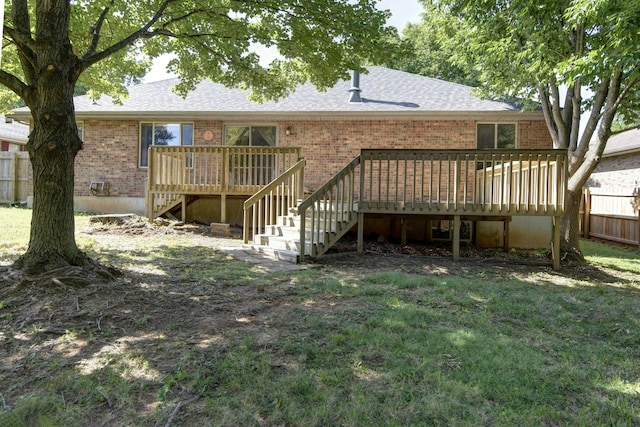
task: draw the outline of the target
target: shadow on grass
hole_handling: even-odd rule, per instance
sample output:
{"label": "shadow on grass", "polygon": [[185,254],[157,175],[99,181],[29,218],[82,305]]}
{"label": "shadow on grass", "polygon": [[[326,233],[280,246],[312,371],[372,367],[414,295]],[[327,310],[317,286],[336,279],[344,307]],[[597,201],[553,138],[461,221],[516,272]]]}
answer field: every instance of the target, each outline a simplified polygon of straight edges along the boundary
{"label": "shadow on grass", "polygon": [[[27,290],[20,297],[0,292],[0,315],[3,346],[0,350],[0,390],[7,406],[1,414],[12,413],[25,422],[45,418],[63,425],[159,423],[237,425],[441,425],[638,424],[640,330],[636,287],[610,289],[600,283],[564,283],[575,279],[570,272],[484,261],[455,263],[440,258],[369,255],[324,263],[318,269],[289,273],[268,274],[204,246],[178,247],[161,245],[144,251],[96,251],[92,254],[126,272],[121,280],[109,286],[69,287]],[[584,280],[619,280],[606,275],[585,275]]]}

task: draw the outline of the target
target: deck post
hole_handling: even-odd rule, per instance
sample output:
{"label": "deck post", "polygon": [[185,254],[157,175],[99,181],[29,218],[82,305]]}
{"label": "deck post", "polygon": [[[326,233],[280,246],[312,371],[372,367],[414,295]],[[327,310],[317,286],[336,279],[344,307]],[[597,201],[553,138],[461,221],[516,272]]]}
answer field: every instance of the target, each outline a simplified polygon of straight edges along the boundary
{"label": "deck post", "polygon": [[509,216],[503,223],[503,251],[508,253],[509,249],[509,231],[511,218]]}
{"label": "deck post", "polygon": [[561,216],[553,216],[553,237],[552,246],[553,270],[559,270],[560,266],[560,228]]}
{"label": "deck post", "polygon": [[187,196],[183,194],[181,198],[182,198],[181,209],[181,219],[183,223],[186,222],[186,206]]}
{"label": "deck post", "polygon": [[[301,263],[305,261],[306,257],[306,250],[305,252],[306,244],[306,210],[302,210],[299,214],[300,218],[300,236],[299,234],[300,244],[299,255],[298,262]],[[313,226],[311,229],[311,233],[313,236]],[[314,250],[311,248],[309,256]],[[313,243],[313,238],[310,246],[312,247]]]}
{"label": "deck post", "polygon": [[461,219],[460,215],[454,215],[453,224],[453,259],[455,262],[459,261],[460,255],[460,237]]}
{"label": "deck post", "polygon": [[364,214],[360,212],[358,212],[358,219],[357,242],[357,253],[361,254],[364,253],[364,247],[363,243],[364,237]]}
{"label": "deck post", "polygon": [[222,193],[220,197],[221,197],[221,220],[220,222],[224,224],[226,223],[226,194],[224,193]]}

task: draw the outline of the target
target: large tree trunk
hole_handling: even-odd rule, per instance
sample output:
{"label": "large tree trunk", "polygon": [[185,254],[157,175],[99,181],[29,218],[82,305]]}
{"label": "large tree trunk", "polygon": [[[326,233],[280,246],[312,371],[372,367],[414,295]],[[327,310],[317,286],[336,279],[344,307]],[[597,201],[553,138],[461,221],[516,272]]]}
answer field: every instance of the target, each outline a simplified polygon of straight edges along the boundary
{"label": "large tree trunk", "polygon": [[73,92],[79,72],[79,64],[68,38],[70,4],[64,0],[37,1],[36,6],[39,17],[36,30],[35,51],[26,57],[33,66],[28,68],[27,79],[33,89],[26,100],[31,110],[34,126],[27,145],[32,166],[34,200],[29,247],[27,251],[14,265],[30,273],[40,273],[60,267],[85,264],[86,258],[76,247],[73,203],[74,185],[74,164],[75,156],[82,146],[82,142],[78,136],[73,103]]}
{"label": "large tree trunk", "polygon": [[29,141],[29,150],[33,173],[34,200],[29,247],[26,253],[18,260],[17,265],[28,272],[38,273],[69,265],[81,265],[85,259],[76,246],[73,202],[74,186],[74,160],[81,143],[78,137],[73,112],[69,107],[70,101],[61,99],[52,99],[38,112],[33,112],[35,125]]}
{"label": "large tree trunk", "polygon": [[582,260],[583,258],[580,248],[580,211],[582,195],[582,189],[578,191],[569,191],[567,197],[565,205],[565,214],[561,220],[561,251],[564,257],[570,256],[573,259],[578,259]]}

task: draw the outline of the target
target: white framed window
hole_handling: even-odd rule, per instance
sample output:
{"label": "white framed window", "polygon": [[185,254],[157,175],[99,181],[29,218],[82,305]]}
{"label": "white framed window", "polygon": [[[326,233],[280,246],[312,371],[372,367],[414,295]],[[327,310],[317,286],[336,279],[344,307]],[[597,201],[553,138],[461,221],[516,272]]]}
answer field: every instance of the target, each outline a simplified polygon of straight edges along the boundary
{"label": "white framed window", "polygon": [[517,146],[517,128],[516,123],[477,123],[477,149],[515,149]]}
{"label": "white framed window", "polygon": [[189,146],[193,145],[194,135],[194,127],[193,123],[176,123],[154,122],[142,122],[140,125],[140,140],[139,167],[148,167],[148,148],[153,145],[172,146]]}
{"label": "white framed window", "polygon": [[277,138],[277,127],[274,125],[225,125],[225,144],[232,146],[276,146]]}

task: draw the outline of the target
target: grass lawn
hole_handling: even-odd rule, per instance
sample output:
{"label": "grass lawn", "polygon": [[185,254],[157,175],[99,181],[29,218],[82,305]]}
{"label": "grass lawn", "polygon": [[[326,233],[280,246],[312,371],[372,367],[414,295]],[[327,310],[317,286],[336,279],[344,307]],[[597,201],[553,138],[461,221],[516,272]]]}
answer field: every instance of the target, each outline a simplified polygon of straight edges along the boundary
{"label": "grass lawn", "polygon": [[[377,254],[329,256],[309,268],[292,272],[268,273],[233,259],[216,249],[224,242],[207,234],[205,227],[152,226],[142,222],[119,226],[90,226],[86,216],[77,217],[78,244],[92,256],[125,272],[115,283],[78,287],[61,283],[36,288],[12,282],[10,269],[0,271],[0,426],[173,425],[196,426],[439,426],[640,425],[640,252],[584,240],[582,248],[589,263],[564,265],[559,272],[503,253],[454,263],[449,258]],[[0,208],[0,265],[8,265],[27,247],[30,210]]]}

